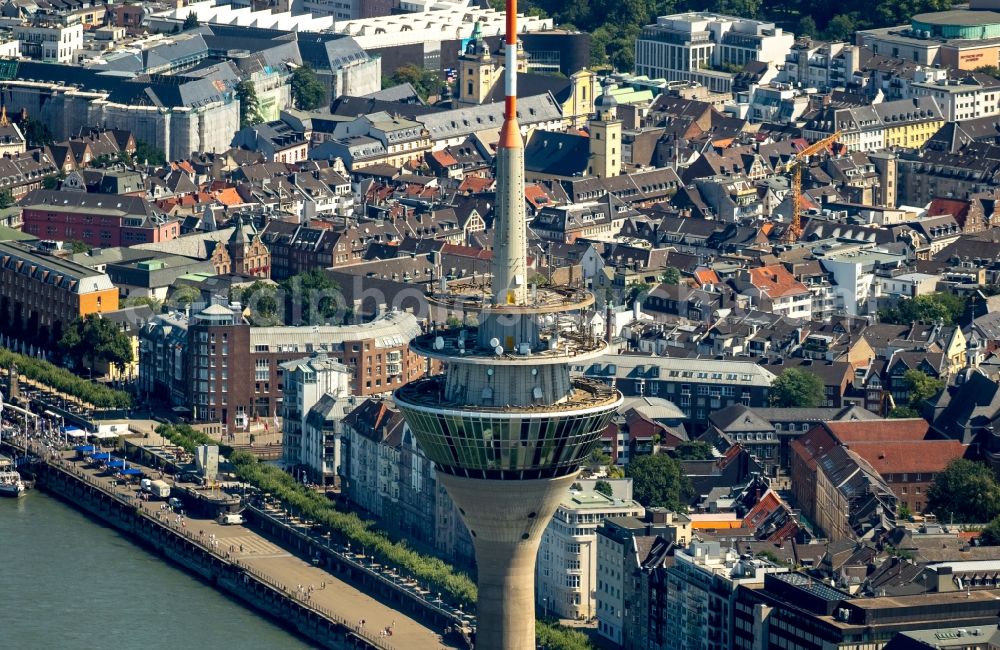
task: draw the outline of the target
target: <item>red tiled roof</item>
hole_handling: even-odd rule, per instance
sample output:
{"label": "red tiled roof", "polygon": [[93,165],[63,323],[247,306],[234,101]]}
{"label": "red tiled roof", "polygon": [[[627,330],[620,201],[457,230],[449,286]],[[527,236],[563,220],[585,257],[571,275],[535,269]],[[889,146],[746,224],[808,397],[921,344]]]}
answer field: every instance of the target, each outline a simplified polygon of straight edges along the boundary
{"label": "red tiled roof", "polygon": [[243,204],[244,200],[240,196],[235,188],[230,187],[216,193],[215,200],[224,205],[229,207]]}
{"label": "red tiled roof", "polygon": [[443,167],[447,167],[459,164],[458,163],[457,159],[446,150],[440,150],[438,151],[432,151],[430,154],[438,164],[439,164]]}
{"label": "red tiled roof", "polygon": [[461,257],[465,257],[482,260],[492,260],[492,252],[478,248],[456,244],[446,243],[441,247],[441,252],[454,255]]}
{"label": "red tiled roof", "polygon": [[946,198],[934,198],[928,207],[926,216],[931,217],[935,216],[950,215],[954,217],[957,223],[964,227],[971,205],[970,201]]}
{"label": "red tiled roof", "polygon": [[494,179],[490,178],[485,178],[474,176],[466,176],[463,180],[458,189],[461,192],[471,192],[475,193],[488,191],[494,184]]}
{"label": "red tiled roof", "polygon": [[809,290],[800,282],[783,266],[775,264],[767,266],[750,269],[750,280],[753,285],[768,295],[772,299],[794,294],[805,293]]}
{"label": "red tiled roof", "polygon": [[543,188],[537,184],[525,185],[525,197],[527,201],[531,203],[534,207],[539,208],[546,204],[551,203],[551,199]]}
{"label": "red tiled roof", "polygon": [[699,269],[694,272],[694,279],[698,282],[699,286],[703,286],[707,284],[717,284],[721,281],[715,271],[711,269]]}
{"label": "red tiled roof", "polygon": [[926,420],[915,418],[913,419],[896,419],[857,421],[833,421],[825,423],[825,427],[838,439],[845,444],[871,442],[911,442],[925,440],[931,427]]}
{"label": "red tiled roof", "polygon": [[955,440],[920,440],[918,441],[890,442],[881,441],[875,442],[855,442],[846,446],[860,456],[882,475],[904,473],[937,473],[943,470],[951,460],[965,456],[966,446]]}

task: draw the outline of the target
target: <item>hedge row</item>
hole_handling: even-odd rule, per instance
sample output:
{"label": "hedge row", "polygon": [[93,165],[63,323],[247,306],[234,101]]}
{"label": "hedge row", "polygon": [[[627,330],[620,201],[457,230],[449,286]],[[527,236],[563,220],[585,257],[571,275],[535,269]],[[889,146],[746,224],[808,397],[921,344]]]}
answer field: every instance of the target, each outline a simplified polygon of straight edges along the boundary
{"label": "hedge row", "polygon": [[28,378],[63,393],[77,398],[99,409],[126,409],[132,407],[132,399],[129,394],[82,378],[65,369],[43,360],[13,352],[5,348],[0,348],[0,367],[7,368],[16,363],[18,372]]}
{"label": "hedge row", "polygon": [[[250,452],[229,452],[228,458],[235,467],[239,478],[270,494],[302,516],[324,525],[347,542],[386,563],[411,574],[415,579],[468,608],[476,601],[476,586],[467,575],[459,572],[441,560],[423,555],[407,547],[404,542],[394,542],[381,532],[374,530],[371,522],[363,520],[355,514],[338,511],[326,497],[299,484],[286,472],[276,466],[260,463]],[[191,453],[198,444],[218,444],[207,436],[187,426],[161,426],[156,431],[174,443]]]}

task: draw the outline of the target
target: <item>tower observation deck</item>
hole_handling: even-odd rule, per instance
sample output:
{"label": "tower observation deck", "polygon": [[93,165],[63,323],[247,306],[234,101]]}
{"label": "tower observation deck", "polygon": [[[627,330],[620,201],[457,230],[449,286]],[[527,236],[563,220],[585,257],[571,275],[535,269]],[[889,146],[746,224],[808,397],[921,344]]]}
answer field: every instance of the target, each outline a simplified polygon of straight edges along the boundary
{"label": "tower observation deck", "polygon": [[607,344],[591,332],[582,316],[595,302],[591,293],[569,287],[536,287],[527,285],[527,230],[525,213],[523,144],[516,116],[516,0],[507,0],[505,117],[497,152],[497,197],[491,290],[443,290],[430,300],[464,314],[477,314],[477,325],[433,330],[412,341],[409,349],[442,362],[445,373],[406,384],[395,392],[395,401],[426,455],[435,463],[438,477],[454,501],[473,538],[477,558],[478,594],[476,648],[480,650],[535,650],[534,566],[540,537],[580,469],[623,400],[614,386],[570,376],[570,365],[604,354]]}

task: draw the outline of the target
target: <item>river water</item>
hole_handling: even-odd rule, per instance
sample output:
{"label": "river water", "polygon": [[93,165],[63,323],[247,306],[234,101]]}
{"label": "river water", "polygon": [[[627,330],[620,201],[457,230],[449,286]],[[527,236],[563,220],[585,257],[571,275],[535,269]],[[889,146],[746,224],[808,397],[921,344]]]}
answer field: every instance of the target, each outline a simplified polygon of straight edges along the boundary
{"label": "river water", "polygon": [[159,650],[185,650],[192,648],[211,650],[295,650],[311,647],[302,640],[117,533],[53,497],[35,489],[19,500],[0,498],[0,648],[83,650],[99,648]]}

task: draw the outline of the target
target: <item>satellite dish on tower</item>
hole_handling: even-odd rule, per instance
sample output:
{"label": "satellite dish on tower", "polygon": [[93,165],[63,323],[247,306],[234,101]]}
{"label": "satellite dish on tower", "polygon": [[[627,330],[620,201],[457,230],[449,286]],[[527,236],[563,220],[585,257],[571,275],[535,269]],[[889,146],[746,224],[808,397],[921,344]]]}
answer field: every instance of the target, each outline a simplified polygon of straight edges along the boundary
{"label": "satellite dish on tower", "polygon": [[439,351],[443,350],[445,343],[443,337],[439,336],[434,339],[433,349]]}
{"label": "satellite dish on tower", "polygon": [[500,346],[500,342],[498,338],[494,337],[492,338],[491,338],[489,343],[491,347],[492,347],[496,348]]}
{"label": "satellite dish on tower", "polygon": [[503,353],[503,347],[502,347],[498,345],[494,347],[494,351],[497,356],[501,356]]}

